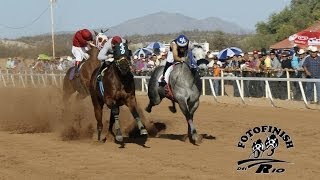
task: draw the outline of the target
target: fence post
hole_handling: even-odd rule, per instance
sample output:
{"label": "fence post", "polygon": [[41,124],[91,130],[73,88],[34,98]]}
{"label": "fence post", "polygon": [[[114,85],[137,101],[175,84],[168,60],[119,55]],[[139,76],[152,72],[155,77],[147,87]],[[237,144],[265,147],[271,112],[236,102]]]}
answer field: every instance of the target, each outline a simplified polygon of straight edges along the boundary
{"label": "fence post", "polygon": [[202,95],[205,95],[205,79],[202,79]]}
{"label": "fence post", "polygon": [[33,71],[31,71],[30,74],[31,81],[34,87],[36,87],[34,80],[33,73]]}
{"label": "fence post", "polygon": [[317,95],[316,86],[314,82],[314,89],[313,87],[314,97],[314,102],[317,102]]}
{"label": "fence post", "polygon": [[45,79],[43,75],[41,75],[42,80],[44,85],[44,87],[46,87],[46,83]]}
{"label": "fence post", "polygon": [[52,76],[52,80],[57,87],[58,85],[55,74],[53,72],[53,70],[51,76]]}
{"label": "fence post", "polygon": [[217,99],[216,93],[214,88],[213,85],[212,79],[209,79],[209,82],[212,94],[213,95],[216,102],[218,102]]}
{"label": "fence post", "polygon": [[21,81],[24,88],[26,87],[24,81],[24,80],[21,74],[19,74],[19,78]]}
{"label": "fence post", "polygon": [[12,74],[10,75],[13,86],[14,88],[15,86],[15,84],[13,75]]}
{"label": "fence post", "polygon": [[2,79],[4,87],[7,87],[5,79],[3,74],[1,74]]}
{"label": "fence post", "polygon": [[146,78],[143,78],[144,83],[146,91],[148,92],[148,84],[146,80]]}
{"label": "fence post", "polygon": [[245,104],[244,97],[243,98],[243,93],[242,93],[240,85],[239,80],[236,80],[236,82],[239,92],[241,99],[243,104]]}
{"label": "fence post", "polygon": [[299,83],[300,91],[302,95],[303,99],[304,102],[307,109],[311,109],[310,108],[308,105],[305,94],[304,89],[302,85],[302,82],[301,81],[297,82]]}
{"label": "fence post", "polygon": [[221,96],[224,96],[224,78],[223,80],[224,75],[224,71],[222,69],[221,72],[221,78],[222,76],[221,83]]}
{"label": "fence post", "polygon": [[286,78],[288,79],[287,84],[287,96],[289,101],[291,98],[291,91],[289,77],[290,79],[289,72],[290,71],[286,70]]}
{"label": "fence post", "polygon": [[[241,89],[243,95],[244,97],[244,82],[242,78],[240,81]],[[243,77],[242,74],[242,70],[241,73],[241,77]]]}
{"label": "fence post", "polygon": [[268,94],[270,100],[273,107],[276,107],[274,103],[273,96],[272,98],[271,90],[269,84],[269,83],[266,79],[265,81],[266,87]]}
{"label": "fence post", "polygon": [[144,92],[144,85],[143,78],[141,78],[141,89],[142,87],[141,91]]}

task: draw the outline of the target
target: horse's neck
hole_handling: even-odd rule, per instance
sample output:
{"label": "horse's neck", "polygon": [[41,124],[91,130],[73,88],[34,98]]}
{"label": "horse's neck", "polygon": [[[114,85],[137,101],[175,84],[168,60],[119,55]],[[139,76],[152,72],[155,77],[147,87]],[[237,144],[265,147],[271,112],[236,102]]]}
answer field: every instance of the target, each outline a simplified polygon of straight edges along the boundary
{"label": "horse's neck", "polygon": [[90,60],[94,60],[98,59],[96,58],[98,55],[99,50],[98,49],[93,47],[93,50],[92,48],[90,53],[91,54],[89,54],[91,58],[88,59]]}
{"label": "horse's neck", "polygon": [[[118,79],[121,84],[126,87],[126,86],[130,85],[130,79],[129,79],[126,77],[130,75],[128,74],[126,76],[122,76],[115,63],[116,62],[113,62],[110,67],[109,69],[108,67],[109,72],[107,73],[112,73],[116,79]],[[131,72],[127,72],[129,73]]]}

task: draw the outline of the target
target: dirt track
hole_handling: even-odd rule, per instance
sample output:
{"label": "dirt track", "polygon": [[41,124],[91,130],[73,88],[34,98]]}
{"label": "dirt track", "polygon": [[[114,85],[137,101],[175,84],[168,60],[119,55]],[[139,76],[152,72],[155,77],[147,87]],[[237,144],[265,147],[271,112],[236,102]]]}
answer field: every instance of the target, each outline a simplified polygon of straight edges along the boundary
{"label": "dirt track", "polygon": [[[71,105],[72,113],[68,115],[62,115],[61,96],[58,90],[52,89],[33,90],[29,89],[0,89],[1,106],[0,121],[0,179],[246,179],[318,179],[320,175],[320,146],[319,135],[320,111],[305,110],[292,103],[293,109],[281,108],[273,108],[264,100],[260,100],[249,106],[239,104],[240,100],[229,102],[232,104],[216,103],[204,97],[194,118],[198,132],[215,138],[205,138],[200,146],[195,146],[186,141],[181,141],[182,135],[186,133],[187,127],[180,110],[175,114],[170,114],[167,108],[168,103],[167,99],[150,114],[144,113],[147,120],[164,123],[168,127],[156,138],[149,138],[146,144],[149,148],[144,148],[133,140],[122,148],[112,142],[100,143],[96,141],[96,134],[90,139],[92,127],[96,127],[90,100],[88,97],[81,106]],[[248,158],[251,149],[243,150],[236,147],[240,136],[250,128],[264,125],[273,125],[284,129],[293,139],[295,147],[287,150],[281,142],[274,158],[286,160],[295,164],[282,165],[286,168],[285,173],[272,175],[255,175],[253,169],[246,172],[237,172],[237,161]],[[133,121],[126,109],[122,108],[121,120]],[[146,106],[147,96],[138,96],[138,101],[142,108]],[[80,139],[63,141],[62,139],[71,139],[70,126],[76,133],[75,137]],[[290,105],[287,100],[279,103]],[[104,115],[106,120],[109,115]],[[124,122],[123,127],[127,126]]]}

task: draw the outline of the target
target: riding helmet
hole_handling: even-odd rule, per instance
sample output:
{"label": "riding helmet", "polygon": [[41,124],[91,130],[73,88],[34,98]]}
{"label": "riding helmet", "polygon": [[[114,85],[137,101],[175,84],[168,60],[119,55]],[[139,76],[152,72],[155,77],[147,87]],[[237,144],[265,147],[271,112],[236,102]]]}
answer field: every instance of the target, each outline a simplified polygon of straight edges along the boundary
{"label": "riding helmet", "polygon": [[90,41],[94,38],[92,38],[92,33],[87,29],[83,29],[82,31],[81,29],[81,34],[84,40],[85,39],[86,41]]}
{"label": "riding helmet", "polygon": [[114,36],[112,39],[111,43],[114,44],[121,43],[122,42],[122,38],[118,36]]}
{"label": "riding helmet", "polygon": [[178,46],[183,47],[187,46],[189,42],[188,38],[184,35],[182,34],[180,35],[176,38],[176,42]]}

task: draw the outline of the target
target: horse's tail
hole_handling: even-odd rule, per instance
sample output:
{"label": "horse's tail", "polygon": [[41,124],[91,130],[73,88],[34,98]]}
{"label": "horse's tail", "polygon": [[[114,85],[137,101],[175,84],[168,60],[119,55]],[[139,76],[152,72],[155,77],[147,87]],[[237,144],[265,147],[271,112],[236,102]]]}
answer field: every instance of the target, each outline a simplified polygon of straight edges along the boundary
{"label": "horse's tail", "polygon": [[163,71],[164,67],[165,66],[159,66],[158,68],[157,66],[151,74],[148,85],[148,96],[150,100],[150,101],[155,102],[157,102],[159,98],[158,89],[159,86],[158,79],[161,75]]}

